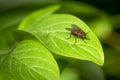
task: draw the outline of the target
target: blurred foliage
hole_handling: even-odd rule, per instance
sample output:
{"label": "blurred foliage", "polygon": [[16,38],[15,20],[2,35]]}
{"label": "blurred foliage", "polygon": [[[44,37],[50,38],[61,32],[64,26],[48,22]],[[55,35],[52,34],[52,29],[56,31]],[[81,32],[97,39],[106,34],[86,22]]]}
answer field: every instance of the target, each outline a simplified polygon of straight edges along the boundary
{"label": "blurred foliage", "polygon": [[[105,63],[103,67],[101,68],[96,65],[93,63],[86,62],[80,61],[82,62],[76,62],[76,64],[73,64],[71,61],[56,57],[58,63],[61,70],[61,76],[63,80],[66,79],[72,80],[104,80],[104,74],[105,76],[105,80],[120,80],[120,62],[119,64],[120,58],[120,12],[119,8],[120,6],[117,0],[79,0],[33,0],[0,0],[0,54],[5,54],[9,52],[14,46],[16,44],[16,40],[14,38],[13,34],[14,30],[18,27],[19,23],[30,13],[34,11],[49,5],[58,4],[62,5],[61,6],[61,10],[60,8],[56,13],[67,13],[72,14],[80,18],[90,26],[90,27],[93,31],[99,38],[101,42],[103,45],[103,47],[105,55]],[[2,74],[2,72],[0,72],[0,80],[11,80],[6,74]],[[69,76],[72,75],[70,79],[66,76]],[[91,75],[94,79],[90,79]],[[67,74],[67,75],[64,74],[68,73]],[[84,62],[84,66],[83,64]]]}

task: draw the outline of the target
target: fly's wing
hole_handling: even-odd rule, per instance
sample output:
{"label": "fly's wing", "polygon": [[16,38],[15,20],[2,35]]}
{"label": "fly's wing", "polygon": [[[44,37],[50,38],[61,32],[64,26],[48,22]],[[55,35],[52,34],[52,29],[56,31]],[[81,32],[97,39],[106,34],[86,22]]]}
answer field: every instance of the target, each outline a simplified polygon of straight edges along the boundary
{"label": "fly's wing", "polygon": [[78,25],[72,24],[71,25],[72,29],[75,30],[79,30],[81,32],[85,32],[77,26]]}
{"label": "fly's wing", "polygon": [[64,28],[69,31],[75,30],[79,30],[80,29],[77,25],[73,24],[71,24],[71,27],[73,28]]}
{"label": "fly's wing", "polygon": [[77,25],[73,24],[71,24],[71,27],[74,29],[80,29]]}
{"label": "fly's wing", "polygon": [[72,31],[72,28],[64,28],[67,29],[65,30]]}
{"label": "fly's wing", "polygon": [[77,30],[78,31],[82,32],[84,31],[77,26],[78,25],[72,24],[71,25],[72,28],[65,28],[66,30],[71,31]]}

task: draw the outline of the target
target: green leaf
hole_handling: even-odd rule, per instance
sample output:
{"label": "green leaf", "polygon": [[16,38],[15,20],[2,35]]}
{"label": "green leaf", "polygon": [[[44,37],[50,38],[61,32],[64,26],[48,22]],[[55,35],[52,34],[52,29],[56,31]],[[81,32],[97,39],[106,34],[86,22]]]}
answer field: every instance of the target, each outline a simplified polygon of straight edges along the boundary
{"label": "green leaf", "polygon": [[[25,19],[22,23],[21,23],[19,28],[22,29],[20,28],[24,29],[22,28],[26,29],[31,26],[32,26],[36,25],[34,24],[38,22],[39,24],[39,21],[43,19],[44,17],[48,16],[57,10],[59,7],[58,5],[53,5],[55,6],[50,6],[46,8],[39,10],[33,13],[29,16],[26,18]],[[27,22],[27,23],[26,24],[26,22]],[[29,22],[29,23],[28,24],[28,22]]]}
{"label": "green leaf", "polygon": [[9,75],[4,73],[0,71],[0,80],[13,80]]}
{"label": "green leaf", "polygon": [[[29,16],[23,21],[19,27],[20,30],[23,30],[32,34],[36,37],[52,52],[56,54],[68,57],[79,59],[92,61],[100,65],[103,65],[104,61],[104,57],[102,48],[100,43],[96,36],[93,33],[85,23],[81,20],[74,16],[67,14],[55,14],[46,16],[47,13],[46,13],[42,15],[33,15],[36,14],[38,13],[35,13]],[[70,39],[66,39],[70,36],[70,31],[68,31],[64,28],[71,28],[71,24],[75,24],[83,30],[83,31],[88,34],[86,36],[91,40],[86,39],[85,38],[83,42],[83,40],[79,38],[77,38],[77,41],[74,46],[75,39],[73,35]],[[41,12],[37,12],[39,13],[41,13],[45,12],[46,8],[45,10],[41,10]],[[35,21],[31,23],[32,20],[38,20],[36,21]]]}
{"label": "green leaf", "polygon": [[37,41],[29,40],[25,40],[23,41],[19,44],[18,45],[12,53],[8,55],[2,56],[0,59],[0,68],[3,72],[7,72],[8,73],[17,80],[60,80],[59,74],[59,70],[55,60],[54,59],[50,52]]}

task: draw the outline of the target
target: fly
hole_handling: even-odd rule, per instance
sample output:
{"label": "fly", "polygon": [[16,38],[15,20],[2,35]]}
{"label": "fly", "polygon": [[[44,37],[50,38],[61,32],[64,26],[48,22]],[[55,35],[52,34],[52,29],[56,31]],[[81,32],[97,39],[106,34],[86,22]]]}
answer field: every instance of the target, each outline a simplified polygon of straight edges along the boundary
{"label": "fly", "polygon": [[71,39],[71,35],[74,35],[75,39],[75,43],[74,44],[76,43],[76,37],[83,39],[83,41],[86,43],[84,40],[84,39],[89,39],[87,38],[86,38],[86,34],[88,33],[86,33],[76,25],[75,24],[71,24],[71,27],[73,28],[67,28],[65,29],[71,32],[69,39],[70,37]]}

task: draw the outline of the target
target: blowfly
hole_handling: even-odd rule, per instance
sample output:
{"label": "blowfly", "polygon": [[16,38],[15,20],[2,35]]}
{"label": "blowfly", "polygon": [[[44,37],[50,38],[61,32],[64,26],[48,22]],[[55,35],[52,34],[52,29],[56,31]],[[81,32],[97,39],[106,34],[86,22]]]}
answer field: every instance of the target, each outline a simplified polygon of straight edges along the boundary
{"label": "blowfly", "polygon": [[75,43],[74,44],[76,43],[76,37],[83,39],[83,41],[86,43],[84,40],[85,39],[89,39],[87,38],[86,37],[86,33],[76,25],[75,24],[71,24],[71,27],[73,28],[67,28],[65,29],[71,32],[69,39],[70,37],[71,39],[71,35],[74,35],[75,39]]}

